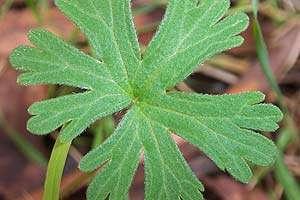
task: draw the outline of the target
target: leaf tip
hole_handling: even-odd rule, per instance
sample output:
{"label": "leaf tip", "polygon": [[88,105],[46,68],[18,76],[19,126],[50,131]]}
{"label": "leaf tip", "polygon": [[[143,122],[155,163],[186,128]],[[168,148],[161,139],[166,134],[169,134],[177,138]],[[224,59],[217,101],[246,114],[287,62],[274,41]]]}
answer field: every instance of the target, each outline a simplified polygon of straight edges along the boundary
{"label": "leaf tip", "polygon": [[30,73],[22,73],[24,74],[20,74],[17,78],[17,83],[21,85],[29,85],[30,79],[28,79],[28,74]]}
{"label": "leaf tip", "polygon": [[86,157],[83,157],[80,161],[78,167],[81,171],[86,172],[91,172],[90,168],[88,166],[86,159]]}
{"label": "leaf tip", "polygon": [[243,31],[245,31],[249,25],[250,20],[248,15],[247,14],[243,12],[239,12],[239,14],[238,12],[239,18],[244,27],[242,30]]}
{"label": "leaf tip", "polygon": [[42,28],[34,28],[30,30],[29,31],[27,35],[27,36],[29,40],[32,44],[36,44],[40,42],[40,40],[39,42],[40,38],[46,37],[44,36],[49,33],[46,29]]}
{"label": "leaf tip", "polygon": [[[272,105],[275,114],[276,114],[275,122],[279,122],[283,120],[284,116],[284,114],[279,107],[278,107],[274,105],[270,104],[271,107]],[[279,126],[275,129],[277,130],[279,127]]]}
{"label": "leaf tip", "polygon": [[18,49],[20,48],[14,48],[16,49],[12,50],[10,54],[8,60],[9,58],[9,63],[10,63],[12,67],[16,68],[18,64],[17,60],[16,60],[19,55]]}
{"label": "leaf tip", "polygon": [[253,92],[248,92],[248,94],[250,94],[252,98],[249,97],[249,101],[251,101],[253,98],[253,102],[249,102],[252,104],[260,103],[264,101],[266,97],[266,95],[260,91],[251,91]]}
{"label": "leaf tip", "polygon": [[38,110],[37,106],[38,107],[37,105],[40,103],[36,102],[34,103],[30,106],[29,107],[27,110],[30,115],[35,115],[39,113]]}
{"label": "leaf tip", "polygon": [[238,35],[234,37],[234,43],[233,48],[241,46],[244,42],[245,39],[243,37],[239,35]]}
{"label": "leaf tip", "polygon": [[21,61],[19,58],[23,56],[24,52],[26,52],[28,48],[28,47],[24,45],[21,45],[19,46],[11,51],[11,52],[8,59],[9,59],[9,63],[16,69],[21,69],[22,62]]}
{"label": "leaf tip", "polygon": [[26,127],[29,132],[35,135],[42,135],[49,134],[41,130],[38,126],[39,123],[35,120],[35,117],[31,117],[28,121]]}

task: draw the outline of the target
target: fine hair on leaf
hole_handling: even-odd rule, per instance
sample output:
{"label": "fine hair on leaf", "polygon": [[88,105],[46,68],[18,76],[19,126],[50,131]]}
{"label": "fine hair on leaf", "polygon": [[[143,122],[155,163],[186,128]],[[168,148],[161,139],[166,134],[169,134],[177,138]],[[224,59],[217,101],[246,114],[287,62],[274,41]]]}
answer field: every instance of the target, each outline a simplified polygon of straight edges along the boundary
{"label": "fine hair on leaf", "polygon": [[113,134],[99,146],[87,153],[80,162],[80,170],[88,172],[101,168],[90,184],[87,191],[87,200],[103,200],[107,198],[114,200],[128,199],[128,192],[143,152],[145,169],[145,199],[150,200],[158,199],[164,200],[185,199],[190,200],[203,199],[202,192],[204,188],[183,157],[171,135],[176,134],[201,150],[222,170],[226,171],[239,181],[247,183],[252,175],[249,163],[264,166],[272,165],[277,155],[277,149],[273,142],[258,132],[275,131],[278,127],[278,123],[282,118],[282,113],[278,108],[270,104],[263,103],[265,96],[260,92],[249,92],[237,94],[217,95],[177,92],[167,90],[186,78],[201,64],[215,55],[243,44],[243,39],[240,35],[248,26],[248,16],[244,13],[238,12],[228,16],[226,14],[230,6],[230,0],[169,0],[165,16],[152,40],[142,56],[133,22],[130,0],[56,0],[55,4],[85,35],[91,47],[92,55],[87,55],[43,28],[31,30],[28,37],[33,46],[20,46],[11,53],[10,61],[14,68],[21,71],[18,82],[25,85],[56,84],[81,88],[83,92],[64,96],[34,103],[28,110],[32,116],[28,122],[27,127],[33,134],[42,135],[48,134],[65,125],[58,138],[64,143],[70,142],[82,133],[96,120],[126,109],[126,113]]}

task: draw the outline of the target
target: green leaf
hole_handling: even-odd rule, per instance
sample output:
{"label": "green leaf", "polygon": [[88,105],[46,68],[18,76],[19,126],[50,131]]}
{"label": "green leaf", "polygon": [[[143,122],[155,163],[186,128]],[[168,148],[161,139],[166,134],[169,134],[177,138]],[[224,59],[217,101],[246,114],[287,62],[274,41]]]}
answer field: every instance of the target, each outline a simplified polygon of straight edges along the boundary
{"label": "green leaf", "polygon": [[[160,88],[164,89],[173,86],[187,77],[198,65],[202,63],[208,58],[227,49],[238,46],[243,42],[243,38],[237,35],[247,27],[248,21],[247,15],[243,13],[237,13],[231,16],[221,19],[229,7],[229,1],[211,0],[194,1],[190,0],[183,1],[179,0],[170,0],[166,15],[157,33],[144,54],[142,64],[138,70],[137,83],[135,86],[140,88],[142,93],[148,90]],[[147,73],[147,78],[142,75]],[[153,83],[156,83],[155,87],[153,87]]]}
{"label": "green leaf", "polygon": [[139,48],[133,23],[129,0],[55,0],[56,4],[84,33],[92,46],[93,56],[87,55],[68,44],[47,31],[38,29],[29,32],[29,39],[34,46],[21,46],[12,53],[10,60],[13,66],[23,72],[18,79],[20,83],[29,85],[40,84],[59,84],[81,88],[82,92],[35,103],[28,110],[33,116],[28,122],[28,129],[35,134],[47,134],[64,125],[59,138],[64,142],[69,142],[85,130],[97,119],[126,109],[127,112],[113,134],[101,145],[89,152],[80,163],[80,168],[84,171],[91,171],[101,167],[88,189],[87,196],[89,200],[110,199],[128,199],[128,191],[143,151],[145,170],[145,198],[149,200],[156,199],[202,199],[203,186],[193,174],[172,138],[170,134],[175,133],[205,152],[222,170],[226,170],[241,182],[247,182],[252,175],[248,162],[264,166],[272,164],[278,152],[272,141],[259,134],[258,131],[275,131],[278,127],[277,123],[281,120],[282,114],[277,107],[262,103],[264,95],[258,92],[219,96],[165,92],[168,88],[183,80],[200,64],[215,54],[240,45],[243,40],[239,35],[248,25],[248,18],[243,12],[224,17],[229,7],[229,0],[185,0],[169,0],[166,15],[157,33],[142,57]]}
{"label": "green leaf", "polygon": [[234,95],[212,96],[206,95],[178,93],[170,94],[150,100],[143,105],[143,110],[149,118],[154,119],[159,123],[175,132],[179,135],[204,151],[222,170],[226,170],[239,180],[243,182],[248,182],[252,175],[246,160],[250,161],[255,164],[266,166],[273,164],[277,153],[275,145],[268,139],[255,132],[255,130],[270,131],[275,131],[278,127],[277,122],[281,120],[282,116],[281,112],[276,106],[265,104],[259,104],[265,97],[260,93],[253,92]]}
{"label": "green leaf", "polygon": [[50,200],[59,199],[60,193],[60,182],[63,175],[64,169],[65,164],[71,144],[71,142],[67,143],[63,143],[58,139],[56,139],[54,146],[52,150],[47,169],[47,172],[44,185],[43,198],[42,200]]}
{"label": "green leaf", "polygon": [[80,164],[80,168],[85,171],[90,171],[95,169],[99,166],[104,164],[104,167],[101,172],[95,178],[90,185],[87,194],[88,199],[105,199],[110,193],[110,199],[126,199],[128,190],[132,180],[135,171],[138,165],[142,148],[142,145],[140,139],[140,131],[142,128],[138,122],[138,116],[134,110],[130,110],[126,115],[113,135],[109,138],[99,147],[93,150],[83,158]]}
{"label": "green leaf", "polygon": [[10,57],[10,62],[17,68],[26,72],[19,76],[18,81],[23,84],[62,84],[90,90],[79,94],[74,94],[33,104],[29,109],[29,113],[35,116],[28,121],[27,129],[36,134],[47,134],[66,123],[68,124],[61,133],[61,139],[64,143],[70,141],[81,133],[92,123],[101,117],[114,113],[126,107],[130,104],[130,99],[127,94],[112,78],[105,64],[81,52],[75,48],[67,44],[52,34],[44,30],[38,29],[30,31],[29,36],[30,41],[37,47],[22,46],[14,50]]}
{"label": "green leaf", "polygon": [[70,141],[80,134],[82,132],[92,123],[98,119],[118,111],[129,105],[129,101],[127,97],[117,93],[116,94],[108,93],[104,94],[100,92],[85,92],[85,93],[69,95],[33,104],[29,109],[29,113],[36,116],[31,118],[28,122],[28,130],[34,133],[39,134],[46,134],[52,131],[66,123],[69,123],[61,132],[60,136],[62,141]]}
{"label": "green leaf", "polygon": [[73,21],[77,24],[86,35],[93,49],[96,58],[102,60],[110,66],[109,69],[114,80],[124,88],[128,89],[130,80],[140,62],[140,53],[136,35],[133,25],[130,6],[130,0],[119,0],[115,1],[107,0],[92,0],[88,1],[84,0],[56,0],[57,6]]}
{"label": "green leaf", "polygon": [[146,199],[162,199],[171,200],[176,199],[180,196],[186,199],[198,199],[202,197],[199,189],[203,190],[203,187],[192,173],[179,151],[176,145],[170,136],[170,132],[164,127],[146,116],[135,106],[126,115],[116,131],[104,144],[88,153],[81,161],[80,165],[80,169],[84,171],[91,171],[95,169],[99,166],[103,167],[102,172],[98,174],[89,187],[88,195],[88,199],[105,199],[110,194],[110,199],[125,199],[129,187],[135,170],[139,162],[141,151],[144,150],[146,174]]}

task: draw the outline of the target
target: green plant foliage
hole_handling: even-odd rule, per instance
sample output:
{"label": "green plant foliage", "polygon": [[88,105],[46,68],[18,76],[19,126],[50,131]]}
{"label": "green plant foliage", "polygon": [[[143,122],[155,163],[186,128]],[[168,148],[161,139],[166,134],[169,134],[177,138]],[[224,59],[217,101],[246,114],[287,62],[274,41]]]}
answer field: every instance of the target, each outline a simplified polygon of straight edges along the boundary
{"label": "green plant foliage", "polygon": [[264,166],[272,164],[276,156],[277,149],[272,142],[255,131],[275,131],[278,127],[277,122],[281,120],[282,114],[278,107],[261,103],[264,99],[264,95],[258,92],[253,92],[231,95],[215,96],[198,94],[167,92],[168,88],[183,80],[200,64],[215,54],[240,45],[244,40],[238,34],[248,26],[248,18],[243,12],[224,17],[230,5],[229,0],[170,0],[165,17],[157,33],[143,55],[141,55],[131,15],[130,0],[56,0],[56,5],[73,21],[78,25],[88,38],[93,51],[93,56],[86,55],[45,30],[34,30],[29,33],[29,39],[35,47],[23,46],[16,49],[11,56],[11,63],[15,68],[23,71],[18,80],[22,84],[60,84],[82,88],[84,92],[35,103],[28,110],[33,116],[28,123],[28,129],[35,134],[46,134],[66,124],[59,138],[64,142],[69,142],[81,133],[95,120],[123,109],[129,109],[114,133],[104,143],[87,154],[80,163],[80,168],[84,171],[92,171],[102,166],[101,170],[89,186],[87,196],[89,200],[112,199],[127,199],[130,185],[143,151],[146,172],[145,191],[145,198],[149,200],[156,199],[172,200],[177,199],[203,199],[201,192],[203,187],[186,163],[171,136],[174,132],[206,153],[217,165],[220,169],[227,171],[240,181],[247,182],[252,174],[247,161]]}

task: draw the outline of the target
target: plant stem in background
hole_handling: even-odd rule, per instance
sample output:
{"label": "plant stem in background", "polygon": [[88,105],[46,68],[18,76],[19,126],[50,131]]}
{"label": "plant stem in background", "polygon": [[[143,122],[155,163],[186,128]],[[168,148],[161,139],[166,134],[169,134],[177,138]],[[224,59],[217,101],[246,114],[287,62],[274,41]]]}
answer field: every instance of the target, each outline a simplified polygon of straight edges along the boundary
{"label": "plant stem in background", "polygon": [[[286,196],[288,200],[294,200],[299,198],[300,196],[300,189],[298,184],[291,173],[290,172],[288,168],[284,163],[284,157],[283,153],[282,153],[285,149],[291,142],[295,140],[295,134],[297,130],[294,129],[294,125],[293,124],[291,125],[287,124],[285,128],[281,131],[280,136],[277,141],[277,145],[280,151],[277,161],[275,165],[275,175],[277,179],[281,184],[284,188]],[[291,122],[293,120],[288,118],[287,122]]]}
{"label": "plant stem in background", "polygon": [[25,0],[26,5],[29,7],[36,18],[37,22],[41,24],[43,23],[44,19],[43,12],[48,9],[49,5],[47,4],[49,4],[47,0]]}
{"label": "plant stem in background", "polygon": [[253,26],[253,33],[255,40],[257,54],[261,65],[262,70],[271,88],[277,96],[279,104],[285,115],[284,123],[285,127],[283,131],[281,132],[280,137],[277,141],[277,145],[280,151],[275,165],[275,175],[279,183],[283,186],[286,196],[290,200],[294,200],[300,198],[300,189],[296,181],[293,176],[289,171],[287,167],[284,162],[284,155],[283,153],[287,145],[291,143],[293,137],[297,136],[297,130],[295,125],[291,117],[287,107],[284,102],[283,94],[282,93],[270,66],[269,59],[268,51],[263,37],[260,25],[258,19],[258,0],[252,0],[253,11],[254,15]]}
{"label": "plant stem in background", "polygon": [[45,166],[47,165],[47,161],[43,154],[37,149],[20,134],[22,133],[20,133],[11,126],[8,123],[4,118],[2,115],[2,113],[0,113],[0,128],[6,133],[8,137],[14,144],[19,150],[20,152],[24,154],[25,157],[41,166]]}
{"label": "plant stem in background", "polygon": [[94,136],[92,143],[92,148],[94,148],[98,146],[104,142],[104,140],[112,134],[115,128],[114,121],[112,117],[113,116],[108,116],[110,117],[106,117],[100,120],[99,119],[99,123],[97,123],[91,128],[91,132],[95,135]]}
{"label": "plant stem in background", "polygon": [[57,138],[51,154],[47,170],[46,178],[44,188],[43,200],[58,200],[60,195],[60,186],[64,168],[66,160],[71,144],[71,142],[67,143],[61,143],[59,139],[60,138]]}
{"label": "plant stem in background", "polygon": [[[258,2],[257,0],[253,0],[253,6],[254,12],[253,29],[253,33],[255,40],[257,55],[263,72],[269,84],[272,89],[276,94],[278,98],[278,102],[281,104],[283,103],[283,95],[278,85],[275,77],[270,67],[269,58],[267,47],[264,40],[261,29],[258,19]],[[281,105],[280,104],[280,106],[285,109],[283,110],[286,111],[285,106]]]}
{"label": "plant stem in background", "polygon": [[0,10],[0,21],[6,13],[7,13],[11,6],[13,2],[13,0],[5,0],[3,4],[1,5]]}

